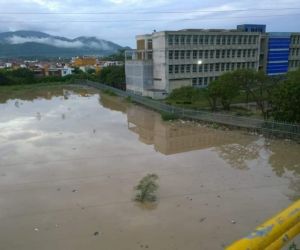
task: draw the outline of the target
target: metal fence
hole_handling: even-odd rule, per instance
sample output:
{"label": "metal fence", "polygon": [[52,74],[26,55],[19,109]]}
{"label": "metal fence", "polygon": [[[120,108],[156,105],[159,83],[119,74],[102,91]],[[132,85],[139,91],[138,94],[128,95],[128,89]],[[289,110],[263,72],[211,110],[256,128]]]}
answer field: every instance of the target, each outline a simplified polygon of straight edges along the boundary
{"label": "metal fence", "polygon": [[287,138],[300,138],[300,125],[296,124],[278,122],[274,121],[266,121],[262,119],[257,119],[237,116],[211,112],[194,110],[190,109],[186,109],[166,104],[155,100],[118,89],[112,87],[104,84],[87,80],[76,80],[75,84],[87,85],[88,86],[103,90],[108,90],[112,91],[118,95],[124,97],[130,97],[132,101],[153,109],[160,112],[172,113],[179,117],[192,119],[199,120],[206,122],[215,123],[243,128],[253,129],[265,134],[272,135],[281,136]]}

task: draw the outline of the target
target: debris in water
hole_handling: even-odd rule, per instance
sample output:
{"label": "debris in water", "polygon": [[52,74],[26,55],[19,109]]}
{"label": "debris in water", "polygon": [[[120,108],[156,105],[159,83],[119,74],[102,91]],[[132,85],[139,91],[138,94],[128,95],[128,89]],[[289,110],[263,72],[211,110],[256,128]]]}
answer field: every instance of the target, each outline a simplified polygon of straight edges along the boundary
{"label": "debris in water", "polygon": [[34,231],[38,232],[40,230],[38,228],[34,228]]}
{"label": "debris in water", "polygon": [[206,220],[206,217],[204,217],[200,219],[199,222],[201,223]]}
{"label": "debris in water", "polygon": [[75,189],[74,189],[71,191],[74,193],[79,191]]}
{"label": "debris in water", "polygon": [[235,220],[231,220],[232,225],[233,224],[236,224],[236,221]]}
{"label": "debris in water", "polygon": [[61,191],[61,188],[57,188],[57,191]]}
{"label": "debris in water", "polygon": [[95,233],[94,231],[94,236],[98,236],[99,234],[100,233],[96,231]]}

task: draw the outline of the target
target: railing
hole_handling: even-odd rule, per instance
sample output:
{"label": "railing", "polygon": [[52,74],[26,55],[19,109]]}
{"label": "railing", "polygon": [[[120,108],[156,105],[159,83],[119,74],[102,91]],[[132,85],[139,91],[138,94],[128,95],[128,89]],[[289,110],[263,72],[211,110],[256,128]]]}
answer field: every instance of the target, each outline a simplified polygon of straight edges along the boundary
{"label": "railing", "polygon": [[230,246],[225,249],[227,250],[242,250],[240,249],[258,250],[262,249],[269,250],[274,250],[281,249],[290,241],[300,233],[300,200],[299,200],[260,226],[255,229],[252,233],[245,237],[234,243]]}
{"label": "railing", "polygon": [[273,135],[280,136],[286,138],[291,138],[295,139],[300,138],[300,125],[296,124],[278,122],[274,121],[266,121],[262,119],[257,119],[230,115],[189,109],[180,108],[157,101],[112,87],[104,84],[87,80],[76,80],[75,83],[78,84],[88,85],[88,86],[104,90],[110,90],[116,93],[117,95],[125,97],[130,97],[132,101],[153,109],[160,112],[172,113],[180,117],[204,121],[206,122],[217,123],[236,127],[253,129],[265,134],[269,135]]}

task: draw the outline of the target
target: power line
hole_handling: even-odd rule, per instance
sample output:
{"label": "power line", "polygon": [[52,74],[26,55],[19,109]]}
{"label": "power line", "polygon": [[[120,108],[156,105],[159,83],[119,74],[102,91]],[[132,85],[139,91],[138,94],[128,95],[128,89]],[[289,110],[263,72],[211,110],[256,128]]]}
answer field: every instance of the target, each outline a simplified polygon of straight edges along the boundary
{"label": "power line", "polygon": [[[291,14],[271,15],[249,16],[240,16],[218,17],[198,17],[194,18],[172,19],[168,18],[162,19],[126,19],[114,19],[108,20],[108,19],[86,20],[50,20],[52,21],[43,20],[43,22],[48,23],[101,23],[105,23],[126,22],[144,22],[165,21],[183,21],[214,20],[218,20],[235,19],[256,18],[276,17],[287,16],[296,16],[300,15],[300,13],[293,13]],[[37,22],[41,22],[41,20],[27,20],[23,21],[15,20],[1,20],[1,23],[20,23]]]}
{"label": "power line", "polygon": [[260,8],[262,9],[256,8],[243,9],[221,10],[192,10],[170,11],[140,11],[118,12],[109,11],[91,12],[12,12],[8,11],[4,12],[0,12],[1,15],[55,15],[92,15],[105,14],[114,15],[123,14],[127,15],[134,14],[175,14],[202,13],[220,13],[241,12],[262,11],[273,11],[294,10],[299,10],[300,8],[300,7],[297,7],[293,8]]}

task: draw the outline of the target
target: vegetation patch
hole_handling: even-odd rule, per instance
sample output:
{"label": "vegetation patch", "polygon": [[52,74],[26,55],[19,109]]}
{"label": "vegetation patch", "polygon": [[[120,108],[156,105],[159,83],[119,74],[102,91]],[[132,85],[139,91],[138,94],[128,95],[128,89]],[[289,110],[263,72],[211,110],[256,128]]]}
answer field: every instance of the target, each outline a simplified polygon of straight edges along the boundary
{"label": "vegetation patch", "polygon": [[155,193],[159,187],[157,183],[158,177],[156,174],[148,174],[140,180],[139,184],[135,187],[135,189],[137,192],[136,197],[135,195],[135,200],[142,203],[147,202],[152,202],[156,201],[157,197],[156,197]]}
{"label": "vegetation patch", "polygon": [[179,119],[179,116],[178,115],[173,113],[163,112],[162,114],[161,112],[161,117],[163,121],[170,121]]}
{"label": "vegetation patch", "polygon": [[103,89],[103,93],[104,93],[111,96],[117,96],[117,94],[113,91],[109,89],[105,89],[104,91]]}

